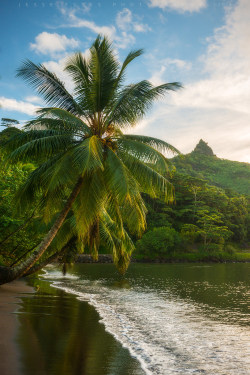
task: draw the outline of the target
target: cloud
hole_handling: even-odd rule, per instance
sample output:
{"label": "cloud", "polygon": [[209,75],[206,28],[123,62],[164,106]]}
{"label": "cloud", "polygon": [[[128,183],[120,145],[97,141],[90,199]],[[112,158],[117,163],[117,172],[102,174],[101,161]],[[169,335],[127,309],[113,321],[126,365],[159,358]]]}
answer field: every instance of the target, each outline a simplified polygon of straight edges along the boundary
{"label": "cloud", "polygon": [[117,14],[116,20],[117,28],[113,25],[108,26],[106,25],[102,26],[98,25],[94,22],[78,16],[79,12],[79,7],[68,8],[66,4],[61,3],[59,9],[62,15],[67,16],[67,22],[60,27],[75,28],[87,28],[95,34],[99,34],[104,35],[110,38],[115,44],[117,48],[125,49],[135,43],[135,36],[130,32],[145,32],[151,29],[149,26],[144,24],[136,22],[130,10],[126,8]]}
{"label": "cloud", "polygon": [[38,107],[28,102],[24,101],[18,101],[14,99],[2,97],[0,97],[0,106],[1,106],[3,110],[11,111],[15,111],[19,112],[24,113],[31,116],[35,115],[35,113],[38,108]]}
{"label": "cloud", "polygon": [[250,51],[249,47],[250,31],[249,15],[250,9],[250,2],[247,0],[239,0],[235,8],[227,8],[225,25],[215,30],[214,36],[208,39],[208,50],[203,59],[206,71],[218,77],[228,75],[232,75],[241,73],[245,74],[249,74],[250,70]]}
{"label": "cloud", "polygon": [[161,65],[159,69],[154,72],[152,76],[151,76],[149,80],[152,84],[156,85],[160,85],[164,83],[163,74],[165,73],[166,69],[167,68],[163,65]]}
{"label": "cloud", "polygon": [[129,9],[125,8],[123,10],[117,13],[116,19],[116,23],[117,25],[120,29],[125,30],[129,27],[130,29],[132,22],[132,13]]}
{"label": "cloud", "polygon": [[207,0],[188,0],[190,1],[184,0],[149,0],[149,7],[158,7],[162,9],[168,8],[182,13],[185,12],[197,12],[206,7],[207,3]]}
{"label": "cloud", "polygon": [[41,103],[42,99],[40,97],[36,96],[29,96],[24,99],[28,102],[35,103]]}
{"label": "cloud", "polygon": [[[92,5],[91,3],[82,2],[80,6],[75,4],[74,5],[71,9],[74,9],[75,13],[76,11],[79,13],[84,13],[82,14],[88,13],[90,12]],[[61,13],[62,14],[67,16],[68,11],[67,7],[67,3],[66,3],[62,1],[57,1],[56,4],[57,7]]]}
{"label": "cloud", "polygon": [[90,9],[91,9],[92,5],[91,3],[86,3],[84,2],[80,5],[82,5],[82,11],[85,13],[89,13]]}
{"label": "cloud", "polygon": [[68,23],[63,25],[63,27],[80,28],[87,28],[93,32],[97,34],[107,35],[109,37],[113,39],[113,38],[115,34],[116,30],[114,26],[99,26],[95,23],[92,21],[87,20],[76,16],[76,12],[78,12],[79,8],[77,7],[69,8],[63,3],[62,2],[59,8],[60,12],[70,21]]}
{"label": "cloud", "polygon": [[[74,85],[69,74],[63,70],[65,67],[71,54],[66,54],[65,56],[57,60],[51,60],[43,62],[43,65],[50,71],[51,71],[56,74],[57,77],[64,83],[67,90],[71,93],[73,93]],[[88,49],[82,54],[87,60],[89,56],[89,49]]]}
{"label": "cloud", "polygon": [[73,15],[71,15],[70,18],[72,22],[72,23],[67,26],[70,27],[80,28],[84,27],[87,28],[94,32],[94,33],[99,34],[105,35],[111,38],[113,38],[115,34],[115,27],[113,26],[100,26],[96,25],[93,21],[89,21],[87,20],[81,19]]}
{"label": "cloud", "polygon": [[78,41],[73,38],[69,38],[64,35],[60,35],[56,33],[53,33],[43,32],[38,35],[37,35],[35,39],[35,43],[30,43],[30,49],[35,51],[37,53],[52,55],[52,56],[66,51],[68,49],[74,49],[78,47],[79,45],[79,41]]}
{"label": "cloud", "polygon": [[173,59],[169,58],[157,60],[156,61],[155,56],[149,54],[148,57],[152,63],[153,66],[157,65],[157,68],[153,73],[149,80],[155,85],[158,85],[162,84],[167,81],[166,80],[165,78],[166,72],[169,72],[169,68],[180,71],[187,71],[191,69],[192,65],[192,63],[184,60],[178,59]]}
{"label": "cloud", "polygon": [[[132,129],[132,132],[156,137],[165,140],[179,149],[182,153],[190,153],[201,138],[205,140],[210,146],[218,157],[234,160],[250,162],[250,155],[249,151],[250,147],[249,120],[249,116],[243,113],[237,113],[228,109],[226,110],[210,109],[209,111],[205,111],[198,108],[182,108],[181,111],[177,107],[173,107],[167,98],[164,104],[159,103],[145,120],[141,121],[135,129]],[[241,124],[240,131],[236,124]],[[176,98],[180,93],[175,93]]]}
{"label": "cloud", "polygon": [[[158,136],[170,141],[184,152],[190,152],[194,147],[196,142],[201,138],[208,142],[218,156],[230,159],[250,162],[250,133],[249,129],[250,117],[250,52],[249,48],[250,30],[249,16],[250,10],[250,2],[246,0],[239,0],[235,6],[226,9],[224,25],[214,31],[214,35],[207,39],[207,51],[197,62],[195,69],[200,78],[184,84],[184,89],[175,93],[170,93],[164,102],[159,104],[149,117],[147,124],[144,123],[144,132],[154,135],[156,131],[155,124],[157,124]],[[166,73],[166,65],[161,62],[159,66],[152,76],[159,84]],[[198,73],[197,66],[201,67]],[[180,68],[183,63],[178,63]]]}
{"label": "cloud", "polygon": [[148,25],[136,22],[137,21],[134,21],[132,13],[128,8],[124,8],[123,10],[117,13],[116,19],[116,23],[118,28],[124,31],[132,30],[136,32],[145,32],[151,30],[151,29]]}
{"label": "cloud", "polygon": [[118,48],[125,49],[135,43],[135,37],[131,34],[124,31],[120,33],[122,34],[120,35],[116,35],[114,39],[115,41],[115,43]]}
{"label": "cloud", "polygon": [[215,30],[213,37],[208,39],[208,46],[206,54],[201,56],[200,60],[203,64],[203,72],[209,77],[192,83],[188,84],[181,94],[174,98],[175,105],[183,107],[217,108],[234,110],[234,111],[250,114],[250,52],[249,48],[250,30],[250,26],[248,14],[250,13],[250,2],[247,0],[240,0],[234,8],[227,9],[226,17],[224,26]]}
{"label": "cloud", "polygon": [[56,74],[57,77],[64,83],[67,90],[71,93],[73,92],[74,85],[68,73],[65,72],[64,69],[66,65],[69,55],[67,55],[57,61],[51,60],[44,62],[43,63],[44,66],[50,71]]}
{"label": "cloud", "polygon": [[165,65],[168,66],[175,66],[179,69],[190,70],[192,66],[192,63],[181,59],[174,59],[168,58],[164,60]]}

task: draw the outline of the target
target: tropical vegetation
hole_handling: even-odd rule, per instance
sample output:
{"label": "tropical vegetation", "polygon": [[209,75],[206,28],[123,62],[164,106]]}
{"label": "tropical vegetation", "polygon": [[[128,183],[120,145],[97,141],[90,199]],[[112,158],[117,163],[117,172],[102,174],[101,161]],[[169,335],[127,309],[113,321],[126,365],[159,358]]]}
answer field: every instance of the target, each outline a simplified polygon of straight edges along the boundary
{"label": "tropical vegetation", "polygon": [[[71,248],[73,243],[79,252],[87,247],[95,259],[100,245],[104,244],[107,251],[113,254],[114,261],[120,271],[124,272],[127,268],[134,245],[129,235],[140,237],[146,228],[146,214],[147,210],[142,197],[142,192],[153,198],[160,196],[164,202],[170,202],[174,200],[173,186],[168,179],[169,162],[164,155],[165,151],[178,152],[173,146],[161,140],[151,137],[127,134],[128,129],[135,125],[145,114],[155,100],[170,90],[177,90],[182,86],[177,82],[163,84],[155,87],[147,80],[125,86],[125,76],[128,65],[142,54],[142,50],[131,51],[121,65],[118,60],[111,43],[104,37],[98,36],[90,49],[90,56],[87,60],[81,53],[77,53],[69,59],[65,68],[74,83],[74,90],[71,94],[53,72],[49,72],[43,65],[37,65],[27,59],[16,73],[37,90],[48,106],[39,110],[36,118],[28,122],[22,131],[17,131],[4,145],[3,157],[7,167],[3,170],[2,195],[8,194],[4,204],[10,206],[9,197],[15,192],[15,213],[6,211],[8,218],[3,218],[3,228],[8,227],[1,245],[11,244],[7,242],[10,238],[14,246],[6,255],[14,254],[15,265],[8,262],[0,267],[0,283],[4,283],[36,270],[38,261],[43,257],[37,268],[49,261],[63,249]],[[37,229],[31,243],[27,246],[31,222]],[[20,244],[20,227],[28,228],[26,240]],[[23,254],[16,260],[15,246]],[[1,250],[2,261],[6,258]],[[29,251],[23,252],[26,245]],[[27,163],[31,170],[27,171]]]}
{"label": "tropical vegetation", "polygon": [[[175,188],[175,204],[167,205],[160,199],[151,199],[148,195],[144,197],[148,211],[147,220],[148,226],[147,231],[141,240],[137,241],[135,257],[139,259],[200,260],[212,260],[216,261],[231,260],[249,260],[250,234],[250,198],[248,194],[242,194],[245,185],[250,187],[249,164],[220,159],[215,156],[212,150],[202,139],[191,154],[174,157],[171,161],[177,169],[170,180]],[[241,179],[237,180],[232,178],[232,167],[235,174],[242,174],[242,185]],[[168,244],[162,252],[162,242],[165,238]],[[170,230],[175,232],[175,236],[168,240]],[[221,174],[221,165],[225,166],[224,175]],[[225,188],[230,184],[236,189]],[[213,164],[213,173],[210,172]]]}

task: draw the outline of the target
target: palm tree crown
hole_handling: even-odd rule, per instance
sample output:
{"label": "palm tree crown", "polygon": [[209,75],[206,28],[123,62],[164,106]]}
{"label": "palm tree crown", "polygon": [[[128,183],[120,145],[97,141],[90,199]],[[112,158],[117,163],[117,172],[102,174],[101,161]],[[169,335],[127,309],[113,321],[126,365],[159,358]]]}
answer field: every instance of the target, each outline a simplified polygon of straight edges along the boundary
{"label": "palm tree crown", "polygon": [[[24,132],[13,139],[11,143],[12,151],[10,157],[12,161],[36,159],[38,166],[30,175],[18,196],[18,205],[26,207],[39,197],[41,210],[46,221],[54,223],[59,211],[64,210],[64,215],[47,247],[48,247],[58,231],[57,237],[52,243],[62,247],[74,234],[78,239],[79,248],[87,243],[92,253],[96,257],[100,241],[104,242],[106,247],[113,253],[115,263],[122,272],[126,269],[134,246],[127,232],[140,236],[145,229],[146,223],[146,211],[141,192],[149,193],[153,198],[161,194],[167,202],[173,200],[173,188],[166,178],[169,162],[163,154],[166,151],[178,152],[175,148],[162,140],[145,136],[124,134],[124,130],[135,125],[137,121],[143,117],[155,99],[169,91],[178,89],[182,86],[178,82],[164,84],[156,87],[146,80],[134,84],[124,85],[126,69],[129,63],[142,54],[142,49],[130,52],[121,66],[114,53],[111,44],[106,37],[98,36],[90,49],[90,56],[87,60],[80,52],[69,59],[65,69],[72,78],[74,85],[74,94],[69,93],[62,82],[42,65],[37,65],[28,60],[18,69],[18,76],[22,77],[41,94],[49,107],[40,109],[37,118],[27,123]],[[69,209],[63,209],[67,203]]]}

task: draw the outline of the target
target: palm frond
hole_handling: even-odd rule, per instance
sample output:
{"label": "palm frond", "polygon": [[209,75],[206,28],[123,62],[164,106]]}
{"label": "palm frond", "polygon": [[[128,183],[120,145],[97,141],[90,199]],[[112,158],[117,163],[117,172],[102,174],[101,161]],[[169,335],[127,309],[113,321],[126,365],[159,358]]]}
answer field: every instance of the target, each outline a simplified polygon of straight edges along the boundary
{"label": "palm frond", "polygon": [[103,170],[103,147],[101,141],[98,137],[94,135],[86,139],[73,149],[71,153],[72,165],[73,166],[78,168],[80,174],[89,173],[94,171],[99,168]]}
{"label": "palm frond", "polygon": [[112,97],[114,85],[116,80],[119,68],[119,63],[117,58],[116,58],[112,49],[112,45],[105,36],[103,39],[101,36],[98,36],[90,49],[91,59],[90,57],[89,66],[91,79],[90,80],[91,95],[95,106],[94,110],[97,114],[103,111]]}
{"label": "palm frond", "polygon": [[180,151],[170,144],[160,139],[152,137],[139,135],[129,134],[124,134],[122,137],[122,138],[130,140],[132,140],[146,144],[152,147],[162,153],[171,152],[174,154],[181,154]]}
{"label": "palm frond", "polygon": [[123,203],[125,199],[130,199],[131,190],[137,187],[137,191],[139,191],[138,186],[135,187],[136,183],[129,171],[126,167],[121,161],[114,151],[108,148],[106,152],[105,164],[104,171],[104,179],[108,190],[116,195],[117,198],[120,203]]}
{"label": "palm frond", "polygon": [[142,143],[136,140],[128,139],[122,137],[117,139],[116,140],[118,147],[117,155],[122,155],[127,154],[133,156],[142,162],[150,164],[151,168],[155,169],[161,174],[166,174],[169,170],[169,165],[170,163],[166,157],[154,148],[149,145],[145,143]]}
{"label": "palm frond", "polygon": [[[20,160],[23,161],[28,161],[32,158],[43,158],[50,157],[63,150],[67,150],[72,143],[72,139],[71,135],[65,135],[57,134],[55,135],[55,131],[50,130],[48,131],[38,131],[43,133],[43,136],[38,137],[33,139],[17,148],[9,155],[8,159],[12,162],[16,162]],[[53,133],[54,135],[45,135]]]}
{"label": "palm frond", "polygon": [[91,94],[91,75],[89,65],[85,58],[83,57],[81,53],[77,53],[69,58],[66,65],[65,69],[71,76],[75,84],[74,91],[75,96],[76,94],[76,99],[79,104],[88,114],[95,113],[95,107],[92,95]]}
{"label": "palm frond", "polygon": [[174,91],[182,87],[180,83],[177,82],[169,83],[154,87],[149,81],[145,80],[138,83],[129,85],[122,89],[110,112],[106,117],[105,122],[107,127],[111,123],[118,125],[123,128],[124,127],[130,127],[134,125],[138,120],[144,116],[146,112],[152,105],[155,100],[161,96],[162,96],[168,91]]}
{"label": "palm frond", "polygon": [[141,191],[148,194],[153,198],[160,197],[166,202],[173,202],[174,196],[174,189],[172,184],[167,180],[165,176],[163,176],[155,170],[148,165],[141,162],[135,157],[126,153],[122,154],[120,153],[123,162],[137,181],[140,186]]}
{"label": "palm frond", "polygon": [[76,230],[78,237],[84,239],[89,233],[90,228],[98,218],[102,210],[106,203],[107,198],[105,186],[103,182],[101,173],[97,172],[91,175],[84,175],[84,181],[80,192],[77,198],[74,203],[73,208],[74,213],[76,221]]}
{"label": "palm frond", "polygon": [[63,82],[61,82],[55,74],[47,70],[44,65],[40,64],[37,65],[30,61],[31,60],[26,60],[17,71],[17,77],[21,77],[27,82],[41,94],[46,103],[51,104],[54,106],[64,109],[72,113],[77,114],[81,114],[82,111],[73,98],[71,94],[67,91]]}
{"label": "palm frond", "polygon": [[[35,120],[28,122],[25,127],[28,128],[34,126],[35,122],[43,121],[43,125],[46,126],[46,122],[45,121],[50,119],[52,120],[54,119],[58,121],[57,129],[60,120],[61,122],[60,130],[70,131],[81,134],[91,135],[91,128],[80,118],[69,112],[65,110],[60,108],[56,108],[52,107],[53,108],[43,108],[37,111],[39,117]],[[49,129],[51,127],[48,122]],[[56,127],[56,122],[55,125]]]}

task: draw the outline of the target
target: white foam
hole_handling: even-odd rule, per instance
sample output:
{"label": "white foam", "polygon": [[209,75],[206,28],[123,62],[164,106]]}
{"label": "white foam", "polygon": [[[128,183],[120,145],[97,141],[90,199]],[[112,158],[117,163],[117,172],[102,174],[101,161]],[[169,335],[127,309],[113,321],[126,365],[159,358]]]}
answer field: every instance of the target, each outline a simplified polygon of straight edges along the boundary
{"label": "white foam", "polygon": [[132,356],[137,358],[146,374],[171,375],[178,374],[185,375],[194,374],[217,375],[247,375],[250,368],[246,328],[235,325],[226,324],[210,319],[204,315],[199,307],[194,304],[169,295],[162,295],[153,290],[148,290],[137,288],[129,289],[117,289],[105,286],[100,282],[85,280],[74,281],[57,279],[52,285],[75,295],[81,300],[88,301],[98,312],[106,330],[114,336],[124,347],[128,348]]}
{"label": "white foam", "polygon": [[[70,274],[68,273],[64,275],[61,271],[55,270],[51,270],[52,267],[47,267],[43,269],[45,272],[46,273],[41,275],[42,278],[52,280],[52,281],[57,279],[68,280],[76,280],[80,277],[74,276],[76,275]],[[49,272],[45,269],[48,268],[49,270]]]}

